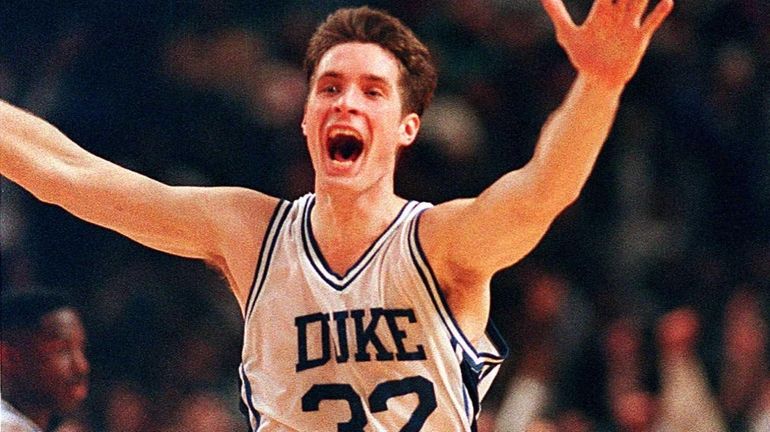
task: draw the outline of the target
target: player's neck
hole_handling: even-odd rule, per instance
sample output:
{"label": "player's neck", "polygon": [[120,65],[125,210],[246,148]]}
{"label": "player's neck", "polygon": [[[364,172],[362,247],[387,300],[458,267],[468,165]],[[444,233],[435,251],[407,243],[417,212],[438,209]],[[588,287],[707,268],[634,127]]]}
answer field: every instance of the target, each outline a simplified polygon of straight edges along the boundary
{"label": "player's neck", "polygon": [[339,274],[344,274],[361,256],[378,237],[382,234],[398,215],[406,201],[392,193],[386,194],[358,194],[353,196],[340,194],[316,194],[316,202],[311,215],[311,223],[314,235],[324,257],[333,270]]}
{"label": "player's neck", "polygon": [[314,229],[318,228],[317,234],[320,234],[320,230],[328,229],[332,232],[341,234],[340,237],[347,238],[351,236],[362,235],[366,237],[379,235],[385,227],[390,224],[404,205],[405,200],[392,192],[347,194],[343,193],[329,193],[317,192],[315,205],[312,216],[312,221]]}

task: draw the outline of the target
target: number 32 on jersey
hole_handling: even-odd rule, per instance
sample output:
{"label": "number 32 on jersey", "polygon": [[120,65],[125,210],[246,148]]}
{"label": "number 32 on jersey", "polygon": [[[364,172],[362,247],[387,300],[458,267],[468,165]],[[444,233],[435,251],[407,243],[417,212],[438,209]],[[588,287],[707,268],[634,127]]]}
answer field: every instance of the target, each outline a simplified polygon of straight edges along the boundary
{"label": "number 32 on jersey", "polygon": [[306,412],[320,411],[321,401],[343,401],[348,404],[351,414],[350,420],[344,423],[338,423],[337,432],[364,432],[368,422],[362,397],[367,397],[368,405],[373,414],[388,411],[387,403],[389,399],[415,393],[418,399],[417,406],[399,432],[415,432],[420,431],[428,416],[436,409],[437,405],[433,383],[422,376],[415,376],[397,380],[386,381],[377,385],[369,396],[357,394],[350,384],[315,384],[302,396],[302,409]]}

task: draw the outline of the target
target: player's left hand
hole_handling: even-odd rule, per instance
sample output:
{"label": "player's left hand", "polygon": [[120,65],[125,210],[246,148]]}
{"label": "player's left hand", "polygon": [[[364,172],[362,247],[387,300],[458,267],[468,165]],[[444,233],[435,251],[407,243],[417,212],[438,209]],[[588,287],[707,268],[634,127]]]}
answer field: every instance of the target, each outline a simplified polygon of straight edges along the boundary
{"label": "player's left hand", "polygon": [[576,25],[571,18],[562,0],[540,0],[555,26],[557,40],[565,50],[573,65],[580,73],[600,80],[610,86],[621,86],[626,84],[634,75],[654,33],[673,8],[673,0],[660,0],[650,14],[642,19],[650,0],[595,0],[586,20],[582,25]]}

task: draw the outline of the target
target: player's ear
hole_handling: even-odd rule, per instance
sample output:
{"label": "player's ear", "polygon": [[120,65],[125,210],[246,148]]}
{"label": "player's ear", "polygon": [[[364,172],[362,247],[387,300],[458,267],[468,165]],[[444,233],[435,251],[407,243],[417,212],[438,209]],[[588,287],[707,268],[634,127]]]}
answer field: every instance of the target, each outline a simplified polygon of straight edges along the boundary
{"label": "player's ear", "polygon": [[415,113],[410,113],[403,118],[399,127],[399,143],[404,146],[408,146],[412,144],[416,138],[421,124],[421,118]]}
{"label": "player's ear", "polygon": [[303,108],[303,115],[301,123],[301,127],[303,135],[307,137],[307,120],[309,96],[306,96],[305,102]]}
{"label": "player's ear", "polygon": [[306,117],[307,115],[307,102],[304,109],[303,110],[303,115],[301,125],[302,132],[304,136],[307,136],[307,129],[306,131],[307,121]]}

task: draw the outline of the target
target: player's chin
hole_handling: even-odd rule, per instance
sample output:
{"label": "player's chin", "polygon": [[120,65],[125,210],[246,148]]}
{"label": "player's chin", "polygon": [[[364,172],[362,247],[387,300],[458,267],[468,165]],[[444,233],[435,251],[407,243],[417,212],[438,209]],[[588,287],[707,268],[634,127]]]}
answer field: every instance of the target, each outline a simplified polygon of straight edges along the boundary
{"label": "player's chin", "polygon": [[348,179],[357,177],[361,171],[364,158],[363,154],[347,160],[339,160],[331,158],[324,159],[324,173],[326,177],[341,179]]}
{"label": "player's chin", "polygon": [[59,410],[64,413],[75,411],[80,407],[87,397],[89,393],[89,386],[87,382],[79,382],[81,383],[72,384],[67,386],[65,391],[59,396],[58,400]]}

